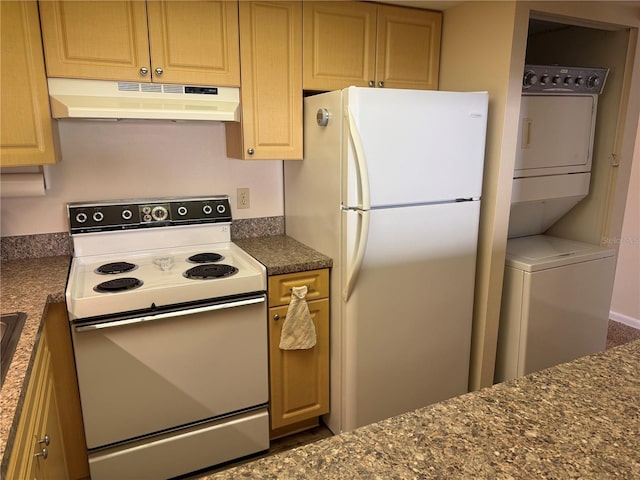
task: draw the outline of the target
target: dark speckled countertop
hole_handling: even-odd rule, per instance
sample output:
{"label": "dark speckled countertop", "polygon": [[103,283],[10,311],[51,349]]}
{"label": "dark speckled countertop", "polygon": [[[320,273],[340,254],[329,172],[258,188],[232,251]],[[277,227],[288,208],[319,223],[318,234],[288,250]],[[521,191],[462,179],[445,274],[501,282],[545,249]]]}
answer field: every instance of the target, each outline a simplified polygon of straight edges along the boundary
{"label": "dark speckled countertop", "polygon": [[427,407],[355,430],[204,477],[201,480],[274,479],[480,479],[625,479],[640,479],[640,340],[597,354]]}
{"label": "dark speckled countertop", "polygon": [[330,268],[332,264],[332,259],[285,235],[271,236],[234,240],[236,244],[249,253],[266,267],[268,275],[275,275],[305,271],[323,268]]}

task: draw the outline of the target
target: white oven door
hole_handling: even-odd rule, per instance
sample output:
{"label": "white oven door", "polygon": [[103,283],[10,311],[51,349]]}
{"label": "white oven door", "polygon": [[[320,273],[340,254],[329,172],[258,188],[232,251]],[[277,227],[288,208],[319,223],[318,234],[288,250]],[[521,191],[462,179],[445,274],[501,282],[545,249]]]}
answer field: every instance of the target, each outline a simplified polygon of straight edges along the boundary
{"label": "white oven door", "polygon": [[266,295],[253,297],[151,316],[123,319],[102,323],[72,325],[72,333],[87,445],[91,449],[179,427],[266,404],[268,399]]}

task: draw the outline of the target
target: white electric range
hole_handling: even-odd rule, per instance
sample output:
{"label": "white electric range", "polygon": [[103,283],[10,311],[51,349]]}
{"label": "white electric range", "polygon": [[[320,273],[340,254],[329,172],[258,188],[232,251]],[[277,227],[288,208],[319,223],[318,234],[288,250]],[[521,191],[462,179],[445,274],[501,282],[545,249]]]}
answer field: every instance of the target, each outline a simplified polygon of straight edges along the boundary
{"label": "white electric range", "polygon": [[120,478],[159,479],[183,475],[268,448],[268,377],[267,373],[266,268],[230,240],[231,214],[228,196],[215,196],[72,203],[68,207],[73,253],[66,293],[92,480]]}

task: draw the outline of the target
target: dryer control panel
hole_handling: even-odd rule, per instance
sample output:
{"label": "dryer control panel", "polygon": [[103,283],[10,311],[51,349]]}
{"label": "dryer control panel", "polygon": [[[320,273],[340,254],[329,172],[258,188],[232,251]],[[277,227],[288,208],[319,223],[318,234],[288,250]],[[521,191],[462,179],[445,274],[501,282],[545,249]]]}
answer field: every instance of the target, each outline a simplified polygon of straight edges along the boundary
{"label": "dryer control panel", "polygon": [[531,65],[526,64],[524,70],[522,88],[524,93],[532,93],[539,94],[543,93],[556,94],[560,93],[567,94],[601,94],[609,71],[607,68],[589,68],[558,66]]}

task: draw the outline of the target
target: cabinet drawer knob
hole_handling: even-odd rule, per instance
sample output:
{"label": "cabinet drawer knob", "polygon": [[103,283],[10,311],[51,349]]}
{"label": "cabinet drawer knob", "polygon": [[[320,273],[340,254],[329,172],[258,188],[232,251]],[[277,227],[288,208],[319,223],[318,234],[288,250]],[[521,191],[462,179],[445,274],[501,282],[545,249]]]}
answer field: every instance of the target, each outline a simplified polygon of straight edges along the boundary
{"label": "cabinet drawer knob", "polygon": [[273,316],[273,320],[276,321],[278,321],[280,318],[279,314],[274,314]]}
{"label": "cabinet drawer knob", "polygon": [[47,448],[43,448],[40,452],[34,454],[35,457],[39,457],[40,456],[44,459],[46,460],[48,457],[48,450]]}
{"label": "cabinet drawer knob", "polygon": [[148,68],[146,67],[141,67],[140,69],[140,73],[143,77],[144,76],[148,73]]}
{"label": "cabinet drawer knob", "polygon": [[44,438],[38,441],[39,444],[44,444],[45,446],[49,446],[50,444],[50,436],[47,434],[45,434]]}
{"label": "cabinet drawer knob", "polygon": [[375,83],[374,80],[370,80],[369,83],[369,87],[375,87]]}
{"label": "cabinet drawer knob", "polygon": [[155,69],[155,73],[158,75],[162,75],[163,73],[163,69],[160,67],[158,67]]}
{"label": "cabinet drawer knob", "polygon": [[248,148],[247,152],[249,155],[253,155],[255,152],[254,148]]}
{"label": "cabinet drawer knob", "polygon": [[382,87],[380,88],[384,87],[384,81],[379,81],[379,84],[378,82],[379,87]]}

